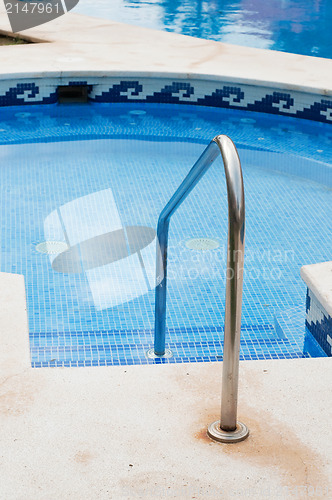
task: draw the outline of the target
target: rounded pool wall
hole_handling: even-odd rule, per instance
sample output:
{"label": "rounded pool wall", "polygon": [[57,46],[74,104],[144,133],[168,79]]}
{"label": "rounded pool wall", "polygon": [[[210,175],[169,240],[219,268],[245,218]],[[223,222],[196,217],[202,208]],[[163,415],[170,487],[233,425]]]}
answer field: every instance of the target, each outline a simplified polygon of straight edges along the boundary
{"label": "rounded pool wall", "polygon": [[[294,118],[301,118],[303,123],[309,120],[319,122],[324,126],[331,123],[332,90],[330,84],[331,60],[274,52],[272,58],[270,51],[240,47],[145,29],[106,21],[101,24],[100,20],[70,13],[64,16],[59,23],[51,23],[27,31],[27,38],[51,43],[37,44],[27,53],[24,48],[16,48],[15,58],[9,50],[0,70],[0,111],[17,106],[22,120],[33,104],[49,104],[56,107],[59,101],[65,102],[67,95],[90,102],[97,101],[102,106],[115,107],[118,103],[138,104],[151,103],[158,107],[162,103],[185,108],[187,104],[208,109],[227,108],[242,111],[250,118],[256,112],[273,115],[284,115],[289,122]],[[323,183],[330,178],[330,170],[315,168],[315,182]],[[26,142],[27,137],[23,137],[19,126],[9,141],[13,143]],[[273,329],[283,332],[283,318],[278,318]],[[38,127],[30,129],[30,142],[35,142]],[[296,125],[288,129],[292,137],[296,137]],[[305,176],[312,180],[312,169],[308,166]],[[6,30],[4,19],[0,12],[0,26]],[[210,138],[199,138],[198,142],[206,143]],[[53,142],[55,138],[45,138],[46,142]],[[58,130],[59,136],[69,136]],[[326,154],[326,150],[320,148],[320,154]],[[314,355],[320,355],[320,346]],[[288,320],[293,316],[289,310]],[[151,42],[152,34],[154,42],[152,47]],[[187,116],[186,127],[190,121]]]}
{"label": "rounded pool wall", "polygon": [[20,79],[0,80],[0,106],[13,106],[43,104],[53,104],[63,100],[64,90],[68,88],[67,98],[64,102],[82,102],[83,94],[87,101],[99,103],[122,103],[129,102],[142,103],[185,104],[260,112],[307,119],[328,123],[332,123],[332,97],[296,90],[278,89],[271,86],[265,86],[210,79],[194,79],[169,77],[151,78],[142,75],[137,77],[113,76],[79,78],[69,77],[59,79],[53,78],[28,78]]}

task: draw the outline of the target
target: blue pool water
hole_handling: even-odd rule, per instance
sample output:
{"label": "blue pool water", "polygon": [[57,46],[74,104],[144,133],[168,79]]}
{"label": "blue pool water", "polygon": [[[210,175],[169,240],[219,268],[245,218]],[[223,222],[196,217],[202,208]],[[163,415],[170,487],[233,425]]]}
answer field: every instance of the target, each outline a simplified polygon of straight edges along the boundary
{"label": "blue pool water", "polygon": [[[219,133],[229,135],[237,146],[243,167],[246,197],[246,246],[241,353],[242,359],[264,359],[323,355],[304,326],[306,288],[300,277],[301,265],[331,260],[332,205],[331,128],[328,124],[264,114],[190,106],[130,103],[126,104],[52,105],[4,108],[0,122],[1,191],[2,201],[1,271],[25,274],[31,349],[33,366],[61,366],[148,363],[144,352],[153,345],[155,230],[159,213],[210,140]],[[227,199],[222,163],[218,160],[172,218],[170,230],[167,341],[176,355],[169,362],[222,360],[227,227]],[[205,251],[191,249],[189,241],[196,238],[212,239],[218,248]],[[124,229],[125,237],[122,247],[114,237]]]}
{"label": "blue pool water", "polygon": [[81,0],[75,8],[75,12],[121,22],[213,40],[234,44],[328,58],[332,58],[332,39],[331,35],[332,13],[332,2],[327,0],[164,0],[100,0],[96,2],[91,0]]}

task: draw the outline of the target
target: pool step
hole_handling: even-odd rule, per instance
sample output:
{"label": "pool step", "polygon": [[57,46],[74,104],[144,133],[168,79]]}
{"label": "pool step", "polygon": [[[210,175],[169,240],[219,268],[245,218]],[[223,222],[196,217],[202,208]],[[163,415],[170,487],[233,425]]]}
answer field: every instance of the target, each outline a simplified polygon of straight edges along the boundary
{"label": "pool step", "polygon": [[[69,332],[54,332],[30,333],[30,344],[34,347],[52,346],[57,344],[62,345],[97,345],[101,344],[144,343],[149,344],[153,342],[154,334],[154,329],[142,329],[118,330],[81,331]],[[211,340],[219,340],[223,338],[224,330],[223,326],[210,326],[190,327],[182,326],[184,327],[171,328],[167,329],[167,339],[176,342],[198,340],[204,341]],[[284,338],[280,337],[276,334],[274,325],[270,324],[261,324],[257,325],[242,325],[241,330],[241,340],[270,340]]]}
{"label": "pool step", "polygon": [[[147,360],[145,353],[153,344],[153,330],[147,329],[122,330],[91,332],[80,332],[44,334],[31,334],[30,337],[32,365],[36,367],[47,366],[87,366],[133,364],[146,364],[154,361]],[[223,348],[223,327],[184,327],[171,329],[167,333],[167,338],[173,340],[166,345],[171,348],[174,354],[174,358],[169,358],[167,362],[194,362],[217,361],[222,360]],[[242,331],[240,359],[278,359],[307,357],[294,339],[280,338],[276,333],[274,325],[243,325]],[[166,362],[165,360],[156,359],[155,363]]]}
{"label": "pool step", "polygon": [[278,311],[274,317],[274,326],[276,334],[279,338],[290,338],[295,335],[300,337],[303,341],[301,342],[303,353],[308,357],[325,357],[326,354],[313,336],[305,326],[305,307],[291,308],[286,310]]}
{"label": "pool step", "polygon": [[295,331],[299,331],[303,332],[305,324],[305,306],[300,306],[302,307],[291,308],[284,310],[280,310],[275,312],[274,317],[274,326],[276,334],[279,338],[287,338],[289,334]]}

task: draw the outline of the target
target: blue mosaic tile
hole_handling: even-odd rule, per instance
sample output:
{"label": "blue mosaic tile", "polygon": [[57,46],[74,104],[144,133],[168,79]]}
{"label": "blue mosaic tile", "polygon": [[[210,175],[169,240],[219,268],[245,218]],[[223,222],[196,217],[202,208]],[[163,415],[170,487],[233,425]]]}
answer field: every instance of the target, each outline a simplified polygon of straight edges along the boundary
{"label": "blue mosaic tile", "polygon": [[189,83],[183,82],[172,82],[172,85],[164,85],[166,86],[159,91],[161,92],[155,91],[152,96],[150,95],[146,95],[146,101],[149,102],[172,103],[173,104],[181,103],[184,98],[189,98],[194,95],[194,89]]}
{"label": "blue mosaic tile", "polygon": [[70,78],[27,80],[17,81],[0,81],[0,106],[9,106],[39,104],[49,104],[57,102],[57,90],[59,85],[83,85],[88,87],[88,96],[92,101],[103,103],[135,102],[184,104],[245,110],[303,118],[310,120],[332,123],[332,100],[323,96],[296,91],[282,91],[260,86],[232,83],[197,80],[178,80],[167,78],[148,78],[144,77],[123,79],[112,77],[88,77],[83,80]]}
{"label": "blue mosaic tile", "polygon": [[306,326],[308,330],[312,335],[326,355],[332,356],[332,318],[325,310],[311,290],[307,288],[306,305]]}
{"label": "blue mosaic tile", "polygon": [[[28,82],[26,83],[18,83],[13,87],[6,89],[5,92],[0,91],[0,106],[13,106],[25,104],[29,103],[30,104],[49,104],[57,102],[57,95],[55,87],[50,93],[49,91],[47,96],[41,96],[39,87],[36,83],[32,82]],[[0,84],[0,89],[4,87],[3,81],[1,86]]]}
{"label": "blue mosaic tile", "polygon": [[[62,251],[54,256],[37,252],[37,244],[46,241],[55,241],[73,247],[89,240],[89,231],[96,238],[111,231],[116,219],[120,227],[142,226],[154,229],[161,210],[212,137],[221,132],[233,137],[242,162],[246,192],[247,227],[241,359],[283,359],[323,355],[305,329],[305,287],[300,277],[300,267],[309,262],[328,260],[330,255],[332,170],[329,166],[331,155],[331,130],[328,124],[239,110],[218,109],[178,104],[115,103],[90,105],[44,106],[2,108],[0,119],[1,138],[0,149],[6,167],[0,170],[2,205],[1,271],[23,274],[25,278],[33,366],[101,366],[154,363],[146,358],[145,351],[153,345],[154,289],[149,289],[147,273],[142,281],[142,293],[109,307],[105,307],[108,292],[114,298],[117,287],[102,280],[104,273],[68,272],[55,267],[54,259],[61,258]],[[154,361],[158,363],[221,361],[222,357],[227,229],[227,196],[222,170],[216,164],[190,195],[172,221],[170,236],[167,343],[174,352],[174,358]],[[195,252],[186,247],[187,239],[202,236],[217,239],[220,245],[214,252]],[[115,283],[120,283],[130,264],[116,268]],[[191,100],[190,88],[178,88],[178,93]],[[229,93],[224,99],[238,99]]]}
{"label": "blue mosaic tile", "polygon": [[[41,342],[38,334],[31,336],[31,350],[32,366],[36,367],[65,366],[93,366],[143,364],[154,364],[223,361],[223,332],[220,327],[216,333],[214,328],[200,328],[194,335],[195,340],[188,342],[169,342],[166,346],[173,351],[174,357],[170,358],[150,360],[146,357],[146,353],[153,345],[144,341],[148,337],[153,338],[153,331],[97,332],[99,343],[103,339],[107,345],[107,350],[103,344],[93,344],[96,340],[96,332],[69,332],[60,334],[65,337],[67,344],[77,343],[79,337],[84,338],[84,348],[59,349],[56,345],[49,350]],[[254,325],[247,326],[243,325],[243,332],[250,332],[251,337],[241,341],[241,349],[240,358],[244,360],[302,358],[309,357],[309,353],[303,353],[300,347],[294,340],[273,338],[269,340],[253,341],[254,334],[260,335],[263,326],[258,324],[257,333]],[[209,349],[199,339],[204,332],[209,336],[219,334],[220,338],[209,342]],[[178,339],[189,333],[190,328],[184,328],[177,331]],[[120,340],[124,337],[132,337],[135,343],[129,344],[123,344]],[[273,327],[267,324],[265,330],[273,331]],[[168,337],[173,337],[171,332],[167,332]],[[116,333],[120,334],[120,339],[116,339]],[[48,335],[50,344],[54,343]],[[70,359],[66,359],[66,350]]]}
{"label": "blue mosaic tile", "polygon": [[123,102],[127,102],[131,98],[139,96],[143,89],[142,85],[137,81],[122,81],[113,85],[107,90],[102,92],[99,96],[97,93],[93,99],[97,102],[106,102],[110,103]]}

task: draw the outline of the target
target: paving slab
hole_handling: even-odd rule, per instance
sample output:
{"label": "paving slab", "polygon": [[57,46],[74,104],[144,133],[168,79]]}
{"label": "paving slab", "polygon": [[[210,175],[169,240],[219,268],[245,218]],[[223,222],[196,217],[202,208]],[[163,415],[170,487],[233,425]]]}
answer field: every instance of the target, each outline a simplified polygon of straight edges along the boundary
{"label": "paving slab", "polygon": [[214,363],[71,369],[29,369],[6,380],[0,386],[1,460],[0,464],[1,476],[0,496],[7,499],[106,498],[181,498],[232,498],[236,497],[265,498],[308,498],[306,491],[316,492],[314,498],[331,498],[332,456],[330,387],[326,380],[331,379],[332,365],[329,359],[311,359],[307,360],[245,362],[241,363],[239,418],[250,427],[250,436],[246,441],[236,444],[222,444],[211,441],[206,434],[207,425],[220,417],[220,380],[222,363]]}

